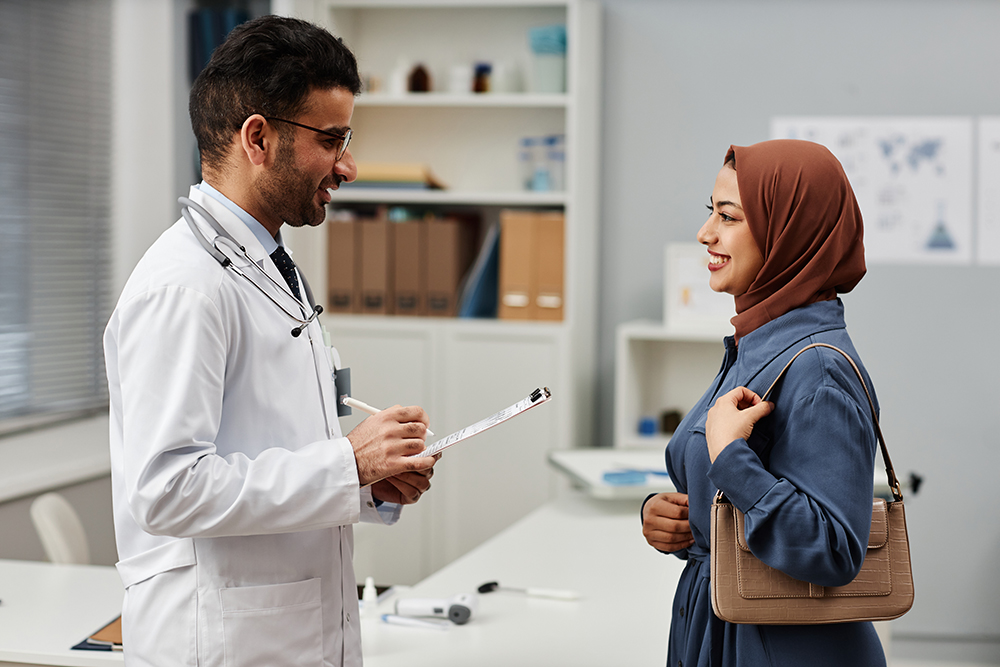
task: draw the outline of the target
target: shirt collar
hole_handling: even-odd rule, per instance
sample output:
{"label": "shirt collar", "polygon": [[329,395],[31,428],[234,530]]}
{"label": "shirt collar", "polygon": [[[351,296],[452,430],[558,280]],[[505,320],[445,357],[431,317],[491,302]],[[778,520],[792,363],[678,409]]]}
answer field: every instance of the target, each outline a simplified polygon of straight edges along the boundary
{"label": "shirt collar", "polygon": [[217,200],[241,220],[259,241],[268,255],[272,254],[278,247],[284,245],[279,231],[277,238],[272,237],[265,227],[253,217],[212,186],[203,180],[197,187],[203,192]]}
{"label": "shirt collar", "polygon": [[827,331],[846,328],[843,303],[840,298],[817,302],[793,310],[765,324],[742,337],[739,342],[737,362],[739,383],[746,385],[776,358],[794,346],[810,336]]}

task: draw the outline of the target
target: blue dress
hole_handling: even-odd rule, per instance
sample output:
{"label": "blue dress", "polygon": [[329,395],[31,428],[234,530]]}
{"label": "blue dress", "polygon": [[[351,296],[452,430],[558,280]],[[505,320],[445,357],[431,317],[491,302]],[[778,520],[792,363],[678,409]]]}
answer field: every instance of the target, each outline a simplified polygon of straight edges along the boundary
{"label": "blue dress", "polygon": [[713,615],[710,592],[710,507],[718,488],[745,514],[746,538],[753,553],[762,561],[798,579],[826,586],[844,585],[854,578],[862,565],[870,529],[874,462],[877,448],[868,403],[856,374],[840,353],[824,348],[809,350],[797,359],[769,399],[776,403],[773,413],[756,424],[750,439],[733,441],[711,464],[704,435],[707,412],[719,396],[738,386],[747,386],[761,396],[790,358],[805,345],[819,341],[837,346],[852,356],[873,389],[845,328],[842,304],[839,299],[804,306],[768,323],[742,338],[738,347],[727,337],[724,363],[712,385],[678,427],[666,450],[667,470],[678,491],[689,495],[689,517],[695,544],[675,554],[687,562],[674,597],[668,649],[668,667],[744,667],[775,666],[886,667],[883,650],[871,622],[804,626],[765,626],[728,624]]}

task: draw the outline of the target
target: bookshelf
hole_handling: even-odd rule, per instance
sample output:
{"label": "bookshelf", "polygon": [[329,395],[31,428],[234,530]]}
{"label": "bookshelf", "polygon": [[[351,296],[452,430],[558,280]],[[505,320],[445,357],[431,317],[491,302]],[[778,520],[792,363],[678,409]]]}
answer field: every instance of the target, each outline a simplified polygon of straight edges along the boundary
{"label": "bookshelf", "polygon": [[[448,451],[437,467],[432,489],[392,530],[357,526],[355,567],[359,576],[375,576],[378,583],[416,583],[554,497],[567,483],[546,463],[549,451],[591,446],[595,390],[599,145],[601,8],[596,0],[287,0],[272,7],[327,26],[355,51],[363,76],[386,81],[401,60],[424,63],[438,91],[451,65],[489,60],[527,81],[532,58],[526,32],[533,27],[565,23],[567,32],[566,93],[535,93],[525,86],[508,92],[470,93],[439,92],[391,94],[384,89],[359,96],[354,107],[352,153],[358,161],[426,163],[447,190],[343,189],[335,193],[333,207],[382,204],[482,211],[484,220],[495,219],[502,208],[561,210],[565,216],[564,320],[549,322],[358,315],[323,315],[343,362],[352,368],[352,393],[372,405],[420,404],[429,412],[432,429],[442,437],[521,399],[538,386],[550,387],[554,401]],[[539,192],[522,190],[518,154],[522,136],[565,135],[566,183],[564,190]],[[325,231],[321,228],[286,232],[296,262],[314,286],[323,285],[327,270]],[[341,419],[346,432],[362,419],[357,415]]]}

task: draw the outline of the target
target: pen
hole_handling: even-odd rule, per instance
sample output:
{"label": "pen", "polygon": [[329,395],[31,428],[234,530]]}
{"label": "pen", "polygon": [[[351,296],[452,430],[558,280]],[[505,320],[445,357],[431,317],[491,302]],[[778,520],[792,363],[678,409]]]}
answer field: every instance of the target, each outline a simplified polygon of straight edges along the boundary
{"label": "pen", "polygon": [[402,616],[394,614],[382,614],[381,619],[386,623],[406,626],[428,628],[439,630],[449,630],[452,624],[451,621],[442,621],[430,619],[424,619]]}
{"label": "pen", "polygon": [[[349,396],[345,396],[341,398],[341,403],[349,407],[357,409],[372,415],[378,414],[381,410]],[[428,427],[426,434],[430,436],[434,436],[434,434]]]}

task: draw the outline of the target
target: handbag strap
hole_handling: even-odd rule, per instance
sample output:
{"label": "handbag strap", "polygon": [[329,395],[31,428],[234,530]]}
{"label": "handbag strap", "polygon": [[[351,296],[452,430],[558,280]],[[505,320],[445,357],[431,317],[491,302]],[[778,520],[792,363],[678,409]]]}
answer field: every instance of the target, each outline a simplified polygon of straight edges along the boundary
{"label": "handbag strap", "polygon": [[832,345],[824,343],[815,343],[807,346],[798,351],[784,367],[762,396],[762,400],[766,400],[769,395],[791,365],[799,355],[812,348],[824,347],[834,350],[844,356],[850,364],[859,379],[867,397],[877,438],[879,442],[886,471],[888,484],[896,501],[902,501],[903,497],[900,488],[879,423],[874,402],[859,368],[851,357],[841,349]]}

